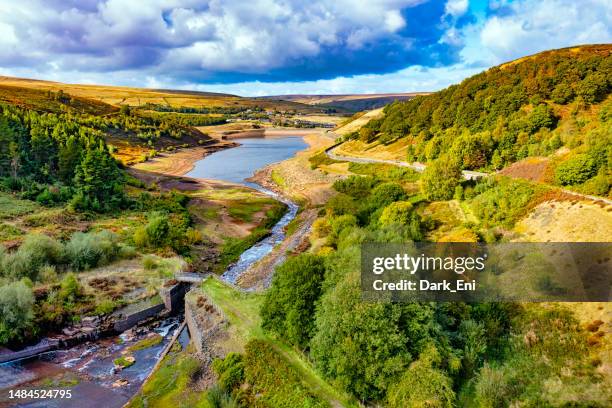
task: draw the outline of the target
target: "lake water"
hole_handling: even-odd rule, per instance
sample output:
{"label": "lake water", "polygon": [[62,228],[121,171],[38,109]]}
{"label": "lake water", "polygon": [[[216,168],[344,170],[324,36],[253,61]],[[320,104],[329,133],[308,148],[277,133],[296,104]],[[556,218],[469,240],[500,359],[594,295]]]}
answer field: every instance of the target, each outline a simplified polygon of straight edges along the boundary
{"label": "lake water", "polygon": [[291,136],[289,137],[259,138],[247,138],[238,140],[241,146],[217,152],[198,161],[194,168],[187,176],[198,178],[218,179],[242,184],[256,189],[286,204],[288,209],[284,215],[272,228],[269,235],[242,253],[239,259],[226,270],[221,277],[226,281],[234,284],[237,280],[250,266],[270,253],[274,247],[285,239],[285,228],[289,222],[295,218],[299,209],[298,205],[283,197],[254,183],[245,180],[253,175],[255,171],[269,164],[282,161],[292,157],[298,152],[306,148],[307,144],[303,141],[302,137]]}
{"label": "lake water", "polygon": [[307,146],[302,137],[296,136],[287,137],[259,138],[245,138],[236,140],[241,146],[220,151],[206,157],[196,163],[194,169],[185,176],[189,177],[215,179],[243,184],[253,187],[253,183],[246,182],[245,179],[251,177],[255,171],[269,164],[282,161],[291,157],[300,150],[304,150]]}

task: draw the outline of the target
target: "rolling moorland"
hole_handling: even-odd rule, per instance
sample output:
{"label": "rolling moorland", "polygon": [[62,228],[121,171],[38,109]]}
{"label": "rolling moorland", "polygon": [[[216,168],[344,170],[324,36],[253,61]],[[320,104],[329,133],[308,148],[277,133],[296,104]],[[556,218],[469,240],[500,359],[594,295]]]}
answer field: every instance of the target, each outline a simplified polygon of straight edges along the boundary
{"label": "rolling moorland", "polygon": [[265,97],[261,98],[281,101],[288,101],[301,103],[321,107],[336,109],[341,111],[346,110],[353,112],[360,112],[380,108],[392,102],[397,101],[409,100],[419,95],[426,95],[425,91],[418,93],[379,94],[343,95],[282,95]]}
{"label": "rolling moorland", "polygon": [[[307,137],[311,147],[294,158],[264,169],[255,178],[302,204],[300,216],[286,228],[290,239],[304,229],[309,232],[275,270],[269,289],[247,292],[210,277],[187,296],[199,314],[224,321],[207,339],[204,353],[175,346],[129,406],[136,407],[192,406],[207,407],[383,406],[400,407],[609,406],[612,393],[609,303],[555,303],[362,303],[359,282],[359,243],[366,241],[391,242],[422,241],[440,242],[611,241],[612,211],[604,201],[564,193],[564,189],[607,198],[610,194],[612,120],[610,116],[612,47],[599,45],[547,52],[499,66],[434,94],[421,96],[347,119],[332,132],[317,130]],[[102,314],[121,305],[126,285],[153,287],[179,269],[220,272],[263,233],[283,210],[278,203],[245,188],[148,172],[157,159],[165,160],[184,143],[199,149],[223,148],[223,142],[192,128],[206,120],[238,112],[193,112],[189,104],[174,109],[177,119],[168,124],[168,102],[161,108],[139,103],[117,106],[62,90],[33,90],[32,102],[14,102],[27,91],[6,91],[0,124],[0,153],[2,242],[7,249],[0,256],[3,279],[0,342],[17,345],[84,314]],[[326,149],[341,142],[334,152],[347,156],[426,163],[424,173],[391,164],[342,162],[326,156]],[[109,293],[90,288],[92,268],[103,266],[117,275]],[[480,180],[462,180],[461,170],[475,170],[494,174]],[[229,227],[224,240],[218,240],[218,227],[251,222],[250,231]],[[134,146],[151,157],[121,154]],[[554,282],[542,282],[543,289],[554,289]],[[140,162],[136,169],[121,164]]]}

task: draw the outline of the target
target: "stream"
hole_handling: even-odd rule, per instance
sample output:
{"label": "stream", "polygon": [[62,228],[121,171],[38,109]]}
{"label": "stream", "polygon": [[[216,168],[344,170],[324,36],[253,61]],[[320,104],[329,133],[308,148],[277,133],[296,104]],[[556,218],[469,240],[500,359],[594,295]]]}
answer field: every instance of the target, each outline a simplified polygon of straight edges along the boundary
{"label": "stream", "polygon": [[193,170],[187,176],[197,178],[218,179],[238,183],[255,189],[287,205],[288,210],[284,215],[273,227],[269,235],[242,253],[239,259],[225,271],[221,278],[230,283],[235,284],[239,276],[253,264],[271,252],[273,248],[285,239],[284,229],[296,216],[299,208],[297,204],[274,192],[264,188],[255,183],[247,181],[254,173],[258,169],[270,164],[286,160],[307,147],[302,137],[296,136],[261,138],[248,138],[238,139],[240,146],[230,149],[217,152],[197,162]]}
{"label": "stream", "polygon": [[[51,351],[29,359],[0,364],[0,407],[47,408],[70,408],[74,407],[103,408],[122,407],[136,393],[159,359],[163,350],[177,332],[183,316],[172,316],[142,327],[133,328],[119,335],[86,342],[66,350]],[[241,145],[235,148],[219,151],[198,161],[188,177],[215,179],[241,184],[253,188],[286,204],[289,209],[273,227],[269,235],[242,253],[238,261],[229,267],[221,277],[232,284],[251,265],[264,257],[285,238],[284,228],[297,214],[298,206],[290,200],[247,180],[258,169],[270,164],[288,159],[308,145],[298,136],[283,137],[238,139]],[[50,399],[26,400],[8,399],[10,389],[71,389],[71,399]],[[152,346],[131,352],[135,359],[134,365],[117,371],[113,361],[126,353],[131,346],[154,333],[161,336],[163,341]],[[177,341],[185,348],[189,342],[189,335],[186,327],[180,334]],[[118,386],[118,381],[128,381]]]}

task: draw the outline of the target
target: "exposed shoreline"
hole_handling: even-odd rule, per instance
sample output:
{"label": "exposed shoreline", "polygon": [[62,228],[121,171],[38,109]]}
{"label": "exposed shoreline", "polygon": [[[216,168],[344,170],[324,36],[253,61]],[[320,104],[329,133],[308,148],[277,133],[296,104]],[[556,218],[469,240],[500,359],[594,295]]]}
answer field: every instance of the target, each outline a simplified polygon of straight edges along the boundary
{"label": "exposed shoreline", "polygon": [[[143,171],[158,173],[167,176],[181,177],[193,170],[197,162],[209,155],[222,150],[239,146],[239,141],[219,140],[217,144],[201,147],[194,147],[182,148],[173,153],[163,153],[145,162],[134,164],[130,168]],[[243,138],[255,137],[268,138],[277,138],[289,136],[303,136],[308,148],[312,148],[316,143],[306,136],[318,133],[320,129],[291,129],[275,128],[273,129],[262,129],[255,134],[251,131],[244,131],[233,134],[228,138],[233,140]],[[201,180],[207,182],[226,182],[222,180],[201,178],[194,178],[194,180]],[[234,183],[227,182],[229,185]],[[259,182],[259,178],[255,181]]]}

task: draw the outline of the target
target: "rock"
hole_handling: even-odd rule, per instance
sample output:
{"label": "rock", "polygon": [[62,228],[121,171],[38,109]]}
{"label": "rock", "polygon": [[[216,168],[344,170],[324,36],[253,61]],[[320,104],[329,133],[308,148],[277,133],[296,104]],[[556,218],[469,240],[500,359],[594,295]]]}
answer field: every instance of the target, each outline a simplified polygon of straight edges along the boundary
{"label": "rock", "polygon": [[113,382],[112,386],[113,388],[117,388],[125,386],[129,384],[129,381],[125,379],[119,379],[114,382]]}
{"label": "rock", "polygon": [[83,318],[82,317],[81,323],[83,327],[94,327],[99,323],[99,319],[97,317],[93,316],[88,316]]}
{"label": "rock", "polygon": [[64,328],[62,331],[63,334],[67,336],[74,336],[78,331],[76,329],[72,328]]}

